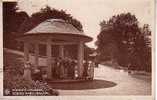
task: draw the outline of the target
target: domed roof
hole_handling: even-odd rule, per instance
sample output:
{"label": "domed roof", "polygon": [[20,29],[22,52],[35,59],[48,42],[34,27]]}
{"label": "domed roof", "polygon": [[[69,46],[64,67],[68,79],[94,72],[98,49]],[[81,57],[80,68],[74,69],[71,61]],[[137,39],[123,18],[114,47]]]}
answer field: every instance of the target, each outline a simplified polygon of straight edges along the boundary
{"label": "domed roof", "polygon": [[49,19],[41,23],[31,30],[25,33],[24,32],[24,36],[32,35],[36,36],[34,35],[43,35],[41,36],[46,35],[51,35],[49,36],[58,35],[65,35],[69,36],[68,35],[77,37],[81,38],[81,36],[83,40],[87,42],[91,41],[92,39],[92,38],[86,35],[82,32],[80,31],[71,24],[68,23],[61,19]]}

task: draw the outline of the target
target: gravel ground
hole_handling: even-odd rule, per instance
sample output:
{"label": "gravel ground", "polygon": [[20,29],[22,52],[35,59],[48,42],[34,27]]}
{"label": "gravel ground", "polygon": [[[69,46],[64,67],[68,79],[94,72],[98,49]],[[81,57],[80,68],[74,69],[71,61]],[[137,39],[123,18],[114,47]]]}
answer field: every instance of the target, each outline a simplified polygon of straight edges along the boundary
{"label": "gravel ground", "polygon": [[52,84],[52,87],[58,88],[59,90],[60,95],[151,95],[151,76],[137,75],[128,74],[128,73],[122,70],[118,70],[107,66],[101,65],[99,65],[99,68],[95,68],[95,77],[93,82],[85,82],[77,83],[59,84]]}

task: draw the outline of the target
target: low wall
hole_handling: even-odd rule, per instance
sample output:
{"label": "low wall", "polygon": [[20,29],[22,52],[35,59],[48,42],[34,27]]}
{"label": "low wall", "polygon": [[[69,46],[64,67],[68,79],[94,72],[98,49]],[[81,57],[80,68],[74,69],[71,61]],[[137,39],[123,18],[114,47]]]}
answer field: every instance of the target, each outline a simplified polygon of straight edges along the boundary
{"label": "low wall", "polygon": [[[38,61],[39,59],[38,64],[39,62],[39,66],[47,66],[47,61],[46,57],[43,56],[39,56]],[[31,54],[29,55],[30,61],[33,65],[35,65],[35,56]]]}

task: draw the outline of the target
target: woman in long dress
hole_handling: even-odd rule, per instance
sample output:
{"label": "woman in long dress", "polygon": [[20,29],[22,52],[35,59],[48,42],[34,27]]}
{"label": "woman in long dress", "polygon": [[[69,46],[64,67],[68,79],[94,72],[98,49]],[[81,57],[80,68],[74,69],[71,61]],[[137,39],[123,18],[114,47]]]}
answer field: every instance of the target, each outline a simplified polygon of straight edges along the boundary
{"label": "woman in long dress", "polygon": [[28,61],[27,60],[25,64],[24,65],[24,69],[25,67],[24,72],[24,76],[23,74],[24,79],[29,80],[27,81],[32,81],[31,74],[31,63]]}
{"label": "woman in long dress", "polygon": [[59,64],[60,74],[60,78],[63,79],[64,77],[64,63],[63,59],[59,58],[58,63],[59,61],[58,66]]}

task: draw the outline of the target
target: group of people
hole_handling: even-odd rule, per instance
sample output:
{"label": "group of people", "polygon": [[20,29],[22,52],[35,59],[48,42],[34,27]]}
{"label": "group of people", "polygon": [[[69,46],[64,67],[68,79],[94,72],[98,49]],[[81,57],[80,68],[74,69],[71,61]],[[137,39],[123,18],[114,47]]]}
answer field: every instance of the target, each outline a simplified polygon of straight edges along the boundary
{"label": "group of people", "polygon": [[72,79],[75,78],[75,69],[77,65],[77,62],[76,61],[69,58],[64,58],[58,57],[60,58],[55,58],[54,62],[54,66],[52,68],[52,76],[53,78],[62,79],[68,78]]}
{"label": "group of people", "polygon": [[[63,58],[59,57],[54,59],[52,64],[53,64],[51,72],[52,72],[52,79],[75,79],[79,78],[78,75],[78,67],[77,67],[78,65],[76,60],[68,58]],[[83,66],[83,73],[82,71],[83,76],[81,78],[89,79],[90,78],[92,79],[94,76],[93,77],[94,73],[94,67],[92,67],[94,63],[93,63],[89,61],[84,61]],[[44,79],[46,79],[46,70],[39,69],[35,69],[34,71],[33,69],[33,73],[32,76],[33,80],[43,80],[43,76],[45,77]]]}
{"label": "group of people", "polygon": [[[75,60],[68,58],[64,58],[58,57],[60,58],[55,58],[53,65],[54,64],[52,68],[52,78],[57,79],[74,79],[78,77],[77,74],[79,73],[75,74],[76,73],[78,68],[77,65],[78,65],[76,60]],[[88,77],[92,78],[94,77],[90,75],[94,75],[94,68],[92,68],[92,67],[94,63],[88,61],[84,61],[83,66],[83,74],[82,78],[88,78]]]}

